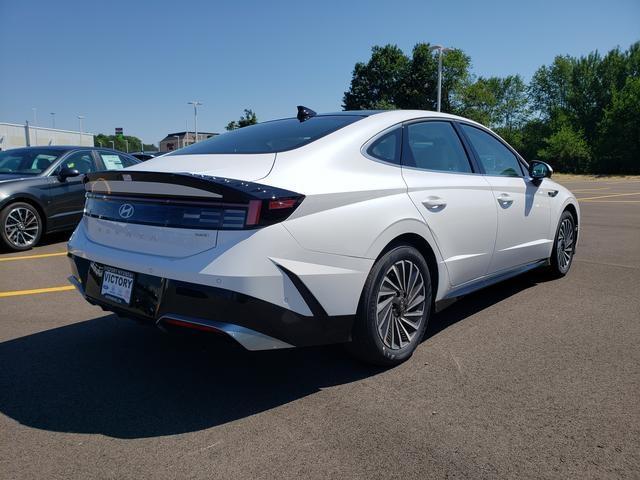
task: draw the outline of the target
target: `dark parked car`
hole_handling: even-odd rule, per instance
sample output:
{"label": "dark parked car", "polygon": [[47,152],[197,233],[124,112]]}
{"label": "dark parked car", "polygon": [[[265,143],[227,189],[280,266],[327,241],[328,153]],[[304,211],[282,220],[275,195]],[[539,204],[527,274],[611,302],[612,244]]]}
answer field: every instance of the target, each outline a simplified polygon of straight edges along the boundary
{"label": "dark parked car", "polygon": [[13,250],[26,250],[36,245],[44,233],[73,229],[82,217],[85,199],[85,192],[82,180],[84,174],[104,170],[117,170],[140,163],[137,159],[121,152],[108,149],[89,147],[61,146],[47,146],[12,149],[0,152],[0,243]]}

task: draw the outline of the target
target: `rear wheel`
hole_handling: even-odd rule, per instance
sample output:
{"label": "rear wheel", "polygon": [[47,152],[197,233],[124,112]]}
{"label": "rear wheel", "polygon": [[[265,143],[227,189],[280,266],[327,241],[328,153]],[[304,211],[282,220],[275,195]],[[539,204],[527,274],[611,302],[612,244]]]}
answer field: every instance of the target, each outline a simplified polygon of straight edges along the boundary
{"label": "rear wheel", "polygon": [[15,251],[21,251],[30,249],[38,243],[42,234],[42,220],[37,210],[31,204],[20,202],[7,205],[0,213],[0,238],[5,246]]}
{"label": "rear wheel", "polygon": [[424,334],[430,314],[432,294],[430,273],[426,261],[416,249],[410,246],[398,246],[383,255],[374,265],[366,281],[354,328],[351,342],[347,347],[356,357],[369,363],[386,366],[396,365],[406,360],[412,355]]}
{"label": "rear wheel", "polygon": [[573,216],[569,211],[564,211],[560,219],[554,243],[552,254],[550,258],[549,274],[555,278],[559,278],[565,276],[570,269],[575,251],[576,239],[576,224]]}

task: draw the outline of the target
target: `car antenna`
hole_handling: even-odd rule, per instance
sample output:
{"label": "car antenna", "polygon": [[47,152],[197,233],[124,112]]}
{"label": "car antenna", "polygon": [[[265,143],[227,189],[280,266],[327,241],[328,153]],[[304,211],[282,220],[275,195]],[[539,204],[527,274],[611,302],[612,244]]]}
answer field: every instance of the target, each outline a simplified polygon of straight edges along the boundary
{"label": "car antenna", "polygon": [[317,114],[316,112],[309,108],[304,106],[298,105],[297,108],[298,112],[297,113],[297,118],[300,122],[304,122],[305,121],[312,117],[316,116]]}

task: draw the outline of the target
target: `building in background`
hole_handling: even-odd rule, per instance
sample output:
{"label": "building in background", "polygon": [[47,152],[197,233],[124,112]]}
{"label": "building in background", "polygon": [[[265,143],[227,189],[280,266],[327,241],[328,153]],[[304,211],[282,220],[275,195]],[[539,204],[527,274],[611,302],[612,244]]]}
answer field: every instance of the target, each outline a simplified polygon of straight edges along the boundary
{"label": "building in background", "polygon": [[[170,133],[159,143],[159,151],[163,153],[179,149],[194,143],[195,133],[183,131],[182,132]],[[198,132],[198,141],[202,141],[218,134],[219,133],[203,132]]]}
{"label": "building in background", "polygon": [[0,150],[4,151],[10,149],[31,146],[66,145],[94,146],[94,135],[91,133],[65,130],[42,127],[35,127],[28,124],[24,124],[0,123]]}

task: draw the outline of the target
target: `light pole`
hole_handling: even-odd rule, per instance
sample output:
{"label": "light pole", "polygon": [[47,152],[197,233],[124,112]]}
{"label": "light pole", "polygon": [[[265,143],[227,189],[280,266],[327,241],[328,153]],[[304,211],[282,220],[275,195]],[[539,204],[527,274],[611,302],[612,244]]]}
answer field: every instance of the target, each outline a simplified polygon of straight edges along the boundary
{"label": "light pole", "polygon": [[79,127],[80,141],[80,145],[82,145],[83,132],[82,121],[85,117],[81,115],[77,115],[77,117],[79,121]]}
{"label": "light pole", "polygon": [[34,130],[35,144],[38,145],[38,131],[36,127],[37,125],[37,108],[33,107],[32,108],[34,120],[33,124]]}
{"label": "light pole", "polygon": [[50,114],[52,119],[52,128],[56,129],[55,128],[55,117],[56,113],[55,112],[51,112]]}
{"label": "light pole", "polygon": [[177,136],[173,136],[174,139],[175,137],[177,141],[177,145],[178,149],[181,148],[180,145],[180,137],[176,135]]}
{"label": "light pole", "polygon": [[111,143],[113,151],[114,149],[115,151],[115,143],[112,139],[111,141],[108,141]]}
{"label": "light pole", "polygon": [[128,141],[129,140],[125,139],[126,151],[127,154],[129,151]]}
{"label": "light pole", "polygon": [[194,143],[197,143],[198,139],[197,134],[198,136],[197,119],[197,107],[201,105],[202,105],[202,103],[196,100],[188,102],[188,104],[192,104],[194,107]]}
{"label": "light pole", "polygon": [[441,45],[434,45],[430,47],[431,51],[435,50],[439,50],[438,61],[438,76],[437,99],[437,111],[440,112],[441,110],[441,100],[442,78],[442,60],[443,54],[452,50],[452,49],[445,47]]}

